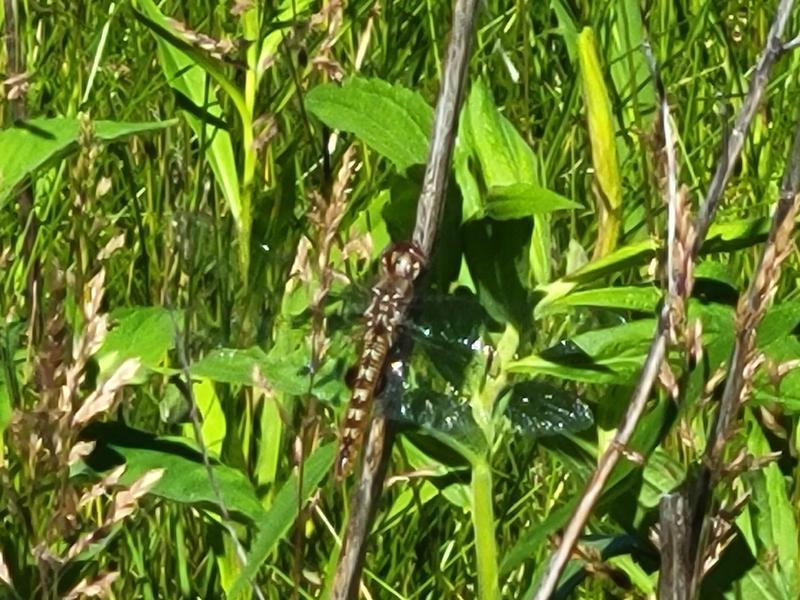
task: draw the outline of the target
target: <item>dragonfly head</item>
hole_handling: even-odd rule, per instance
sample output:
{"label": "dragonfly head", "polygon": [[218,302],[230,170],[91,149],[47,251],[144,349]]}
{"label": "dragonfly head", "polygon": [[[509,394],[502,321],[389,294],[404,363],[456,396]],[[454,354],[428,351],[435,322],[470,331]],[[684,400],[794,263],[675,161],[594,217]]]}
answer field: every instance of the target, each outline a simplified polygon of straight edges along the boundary
{"label": "dragonfly head", "polygon": [[425,261],[422,251],[412,242],[402,242],[393,245],[382,255],[382,265],[385,272],[391,275],[411,280],[415,280],[423,268]]}

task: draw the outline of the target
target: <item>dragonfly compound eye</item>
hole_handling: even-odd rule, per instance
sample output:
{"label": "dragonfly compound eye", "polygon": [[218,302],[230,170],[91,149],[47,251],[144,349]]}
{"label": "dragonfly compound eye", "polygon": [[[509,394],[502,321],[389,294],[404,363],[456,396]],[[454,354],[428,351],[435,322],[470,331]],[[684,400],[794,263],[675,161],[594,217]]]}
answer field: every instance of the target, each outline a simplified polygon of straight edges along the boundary
{"label": "dragonfly compound eye", "polygon": [[388,250],[384,255],[382,261],[386,273],[399,277],[412,280],[416,278],[422,270],[423,260],[421,253],[414,244],[407,242],[397,244]]}

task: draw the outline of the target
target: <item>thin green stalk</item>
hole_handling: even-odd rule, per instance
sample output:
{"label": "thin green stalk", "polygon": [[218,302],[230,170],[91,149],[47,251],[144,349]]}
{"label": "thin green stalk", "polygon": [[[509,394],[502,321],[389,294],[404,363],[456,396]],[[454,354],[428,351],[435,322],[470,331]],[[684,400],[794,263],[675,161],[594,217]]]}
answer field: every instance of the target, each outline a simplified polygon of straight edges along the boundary
{"label": "thin green stalk", "polygon": [[494,600],[500,597],[498,578],[498,556],[495,535],[495,523],[494,519],[491,469],[485,457],[479,457],[473,462],[472,469],[471,494],[471,506],[478,574],[478,597],[482,600]]}
{"label": "thin green stalk", "polygon": [[257,157],[257,153],[254,146],[253,127],[257,86],[257,78],[258,60],[260,49],[258,42],[259,32],[259,11],[256,3],[243,14],[243,27],[245,40],[248,44],[247,55],[247,70],[245,74],[244,109],[241,116],[242,120],[242,135],[243,164],[241,190],[241,198],[240,255],[243,280],[247,286],[250,257],[250,241],[252,225],[252,197]]}
{"label": "thin green stalk", "polygon": [[471,508],[478,575],[479,599],[484,600],[500,598],[498,578],[498,562],[493,505],[493,487],[490,463],[491,449],[494,445],[494,437],[495,431],[493,417],[495,403],[506,387],[508,380],[505,366],[513,357],[517,349],[519,341],[518,331],[512,326],[508,324],[496,347],[495,358],[496,371],[489,374],[479,392],[473,397],[472,404],[474,418],[481,428],[487,443],[484,455],[477,455],[472,459]]}

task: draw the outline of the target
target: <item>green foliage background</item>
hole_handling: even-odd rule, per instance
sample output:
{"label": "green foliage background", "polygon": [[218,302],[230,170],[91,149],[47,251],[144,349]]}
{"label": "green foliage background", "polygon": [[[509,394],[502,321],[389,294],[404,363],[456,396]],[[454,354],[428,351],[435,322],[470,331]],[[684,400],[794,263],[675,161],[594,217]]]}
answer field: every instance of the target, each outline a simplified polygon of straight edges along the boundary
{"label": "green foliage background", "polygon": [[[375,275],[375,260],[389,242],[409,238],[451,17],[449,2],[162,2],[149,0],[81,3],[50,0],[4,3],[18,11],[6,38],[24,58],[25,124],[11,122],[15,88],[8,82],[0,109],[0,429],[0,546],[12,597],[62,597],[82,579],[119,571],[109,593],[117,598],[252,597],[255,585],[269,598],[314,597],[324,593],[337,553],[347,494],[331,477],[337,423],[348,393],[342,377],[357,353],[356,288],[368,288]],[[444,220],[428,280],[430,294],[469,305],[434,319],[434,330],[454,327],[496,350],[492,366],[479,351],[447,364],[453,345],[415,352],[410,390],[437,390],[445,412],[458,397],[464,416],[452,430],[425,416],[398,443],[391,472],[419,475],[391,481],[378,511],[363,582],[375,598],[521,597],[534,585],[540,568],[628,400],[649,344],[661,295],[661,276],[655,268],[667,221],[654,157],[656,93],[640,45],[649,40],[668,94],[678,141],[680,177],[696,207],[708,184],[773,16],[775,2],[487,1],[482,4]],[[583,597],[652,597],[657,588],[658,552],[648,539],[660,495],[677,487],[700,455],[714,406],[699,402],[705,382],[729,358],[735,303],[751,278],[778,191],[796,120],[798,56],[790,52],[779,61],[702,256],[689,315],[703,324],[704,360],[686,375],[686,392],[678,416],[663,391],[656,394],[632,446],[648,459],[644,468],[626,463],[617,468],[590,524],[585,556],[572,561],[561,591]],[[756,458],[775,452],[780,460],[755,463],[722,491],[723,500],[749,491],[750,499],[736,523],[739,534],[708,578],[706,593],[781,598],[800,594],[797,520],[800,375],[793,371],[777,386],[760,372],[734,444]],[[110,409],[69,440],[94,440],[95,451],[71,465],[49,462],[62,430],[50,425],[42,400],[60,389],[42,375],[74,362],[73,341],[86,331],[85,305],[101,268],[105,274],[102,308],[112,327],[80,373],[73,410],[130,358],[139,366]],[[773,362],[800,359],[797,251],[786,262],[775,303],[758,332],[758,347]],[[565,434],[542,437],[529,415],[503,417],[507,386],[531,380],[586,402],[595,418],[591,425],[570,414],[543,424],[553,433],[562,418]],[[130,516],[103,529],[103,517],[118,491],[155,467],[165,472]],[[127,466],[120,480],[83,507],[69,503],[120,462]],[[100,532],[79,556],[68,556],[68,548],[89,531]],[[197,429],[191,424],[186,381],[197,408]],[[238,557],[233,536],[241,540],[248,564]],[[0,50],[0,73],[14,74]]]}

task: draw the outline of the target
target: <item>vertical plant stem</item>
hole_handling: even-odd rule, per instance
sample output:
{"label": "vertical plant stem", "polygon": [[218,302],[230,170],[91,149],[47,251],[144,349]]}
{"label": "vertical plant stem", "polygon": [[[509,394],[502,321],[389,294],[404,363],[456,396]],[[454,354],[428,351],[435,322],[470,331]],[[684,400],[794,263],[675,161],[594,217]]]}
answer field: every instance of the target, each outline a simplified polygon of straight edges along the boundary
{"label": "vertical plant stem", "polygon": [[243,24],[244,36],[248,46],[246,57],[247,65],[245,76],[245,84],[244,97],[245,111],[242,115],[242,140],[243,162],[241,190],[241,207],[240,256],[243,279],[247,287],[250,256],[250,242],[252,226],[252,196],[257,158],[256,150],[253,141],[253,124],[257,86],[257,72],[260,47],[258,43],[259,31],[259,15],[258,6],[255,2],[243,15]]}
{"label": "vertical plant stem", "polygon": [[490,466],[484,457],[480,457],[473,462],[472,469],[471,492],[471,507],[478,575],[478,597],[482,600],[494,600],[500,597],[497,566],[498,562],[497,548],[495,537],[492,485],[492,475]]}
{"label": "vertical plant stem", "polygon": [[[509,384],[505,366],[515,355],[519,342],[519,334],[513,326],[507,325],[505,330],[497,345],[493,359],[487,362],[487,367],[490,372],[480,390],[472,400],[472,412],[486,439],[486,451],[472,460],[471,509],[475,543],[476,561],[478,572],[479,597],[483,600],[499,598],[498,566],[493,505],[493,484],[490,460],[495,437],[494,408],[497,400]],[[492,361],[497,371],[492,375]]]}
{"label": "vertical plant stem", "polygon": [[[454,7],[452,28],[446,63],[434,117],[434,125],[412,239],[426,257],[430,256],[440,219],[461,104],[476,15],[477,0],[458,0]],[[379,413],[372,418],[363,451],[363,465],[353,492],[352,512],[348,519],[341,552],[334,576],[331,598],[336,599],[354,598],[357,593],[366,545],[366,539],[382,486],[393,441],[393,430],[388,425],[386,416]],[[401,377],[392,377],[392,370],[388,368],[384,396],[387,403],[397,400],[402,390]]]}

